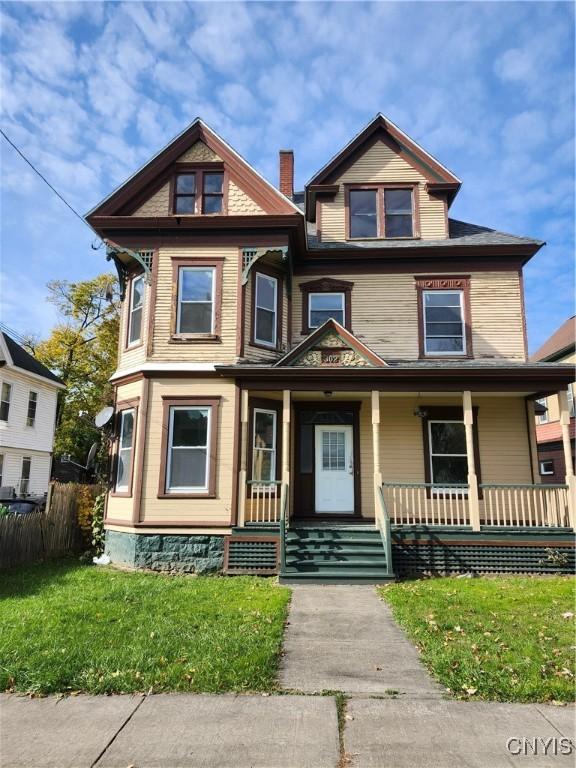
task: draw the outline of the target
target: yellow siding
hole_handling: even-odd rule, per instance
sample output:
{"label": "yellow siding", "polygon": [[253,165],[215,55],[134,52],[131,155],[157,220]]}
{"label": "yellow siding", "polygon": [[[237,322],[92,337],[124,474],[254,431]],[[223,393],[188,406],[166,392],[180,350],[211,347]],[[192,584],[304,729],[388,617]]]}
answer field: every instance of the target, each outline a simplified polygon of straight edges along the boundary
{"label": "yellow siding", "polygon": [[[357,337],[385,359],[417,359],[419,355],[418,340],[418,310],[414,274],[356,274],[334,275],[334,278],[354,282],[352,293],[352,331]],[[515,272],[479,272],[471,274],[471,288],[470,295],[474,358],[525,359],[519,275]],[[301,333],[302,295],[299,285],[310,280],[309,276],[295,276],[293,294],[293,340],[296,344],[304,338]]]}
{"label": "yellow siding", "polygon": [[[237,294],[239,249],[234,246],[196,246],[180,247],[160,248],[158,267],[158,281],[152,360],[188,362],[234,362],[236,355]],[[224,258],[221,315],[221,343],[170,342],[172,331],[172,257],[178,256],[193,259],[209,260],[214,257]]]}
{"label": "yellow siding", "polygon": [[379,141],[358,159],[354,165],[346,170],[336,181],[340,186],[340,190],[333,200],[321,202],[321,228],[323,241],[342,241],[347,239],[345,228],[345,211],[344,184],[355,184],[399,182],[418,182],[419,188],[420,220],[420,233],[422,239],[435,239],[447,237],[444,201],[428,194],[425,187],[427,179],[419,172],[383,143]]}
{"label": "yellow siding", "polygon": [[[531,483],[532,479],[524,398],[519,396],[501,397],[477,396],[473,395],[473,405],[478,407],[478,427],[481,479],[483,483]],[[444,398],[422,395],[419,399],[413,396],[405,397],[382,397],[380,401],[381,417],[381,427],[380,431],[382,476],[385,482],[425,482],[423,436],[421,419],[414,416],[414,410],[421,405],[462,405],[462,398],[457,396]]]}
{"label": "yellow siding", "polygon": [[[144,469],[144,480],[141,510],[141,520],[145,522],[156,521],[207,521],[207,525],[230,522],[232,502],[233,467],[235,389],[233,381],[216,379],[163,379],[150,381],[146,455]],[[221,396],[218,430],[216,499],[173,499],[157,498],[160,476],[163,407],[162,396]]]}

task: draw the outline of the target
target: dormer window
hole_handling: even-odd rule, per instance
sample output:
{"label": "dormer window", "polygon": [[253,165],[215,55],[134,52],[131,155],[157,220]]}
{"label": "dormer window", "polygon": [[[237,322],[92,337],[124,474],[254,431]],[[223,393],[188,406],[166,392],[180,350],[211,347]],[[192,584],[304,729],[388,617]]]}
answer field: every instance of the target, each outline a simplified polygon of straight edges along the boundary
{"label": "dormer window", "polygon": [[376,184],[374,185],[351,185],[347,187],[348,235],[350,239],[396,239],[419,237],[416,226],[415,185],[398,185]]}
{"label": "dormer window", "polygon": [[179,173],[175,176],[173,199],[173,213],[183,215],[214,214],[224,213],[224,171],[213,171],[202,169],[197,170]]}

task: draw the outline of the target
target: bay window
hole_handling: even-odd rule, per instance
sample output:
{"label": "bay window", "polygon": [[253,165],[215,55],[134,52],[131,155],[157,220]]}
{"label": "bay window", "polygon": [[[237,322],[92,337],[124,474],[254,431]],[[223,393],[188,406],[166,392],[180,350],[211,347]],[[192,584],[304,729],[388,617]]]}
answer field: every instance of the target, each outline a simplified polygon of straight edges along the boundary
{"label": "bay window", "polygon": [[267,274],[256,272],[254,282],[254,295],[253,342],[269,347],[276,348],[278,341],[278,322],[279,282],[277,278]]}
{"label": "bay window", "polygon": [[118,445],[116,467],[115,490],[118,493],[130,493],[133,459],[134,438],[135,426],[135,418],[136,410],[133,408],[127,408],[119,412]]}
{"label": "bay window", "polygon": [[179,269],[177,318],[176,331],[180,334],[214,334],[214,300],[216,267],[190,267],[186,266]]}
{"label": "bay window", "polygon": [[131,281],[130,298],[128,324],[128,332],[127,345],[130,346],[140,343],[142,336],[142,322],[144,294],[144,276],[140,275]]}

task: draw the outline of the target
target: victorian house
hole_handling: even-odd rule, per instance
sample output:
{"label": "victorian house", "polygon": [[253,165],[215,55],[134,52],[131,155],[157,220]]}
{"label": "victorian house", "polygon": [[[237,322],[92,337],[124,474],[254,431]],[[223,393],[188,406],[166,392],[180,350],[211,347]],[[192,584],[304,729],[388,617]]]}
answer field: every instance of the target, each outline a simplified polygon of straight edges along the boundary
{"label": "victorian house", "polygon": [[573,559],[574,477],[570,466],[562,482],[551,488],[541,484],[535,435],[534,400],[560,392],[560,420],[567,420],[566,386],[574,377],[568,365],[528,360],[522,272],[544,243],[449,218],[462,181],[383,115],[379,115],[295,193],[293,152],[280,150],[278,189],[273,186],[199,118],[86,216],[104,239],[120,276],[123,295],[121,339],[115,385],[116,431],[106,512],[107,549],[112,561],[136,566],[204,571],[221,567],[227,572],[276,573],[286,580],[381,581],[413,570],[554,570],[561,566],[546,553],[561,550],[563,567]]}

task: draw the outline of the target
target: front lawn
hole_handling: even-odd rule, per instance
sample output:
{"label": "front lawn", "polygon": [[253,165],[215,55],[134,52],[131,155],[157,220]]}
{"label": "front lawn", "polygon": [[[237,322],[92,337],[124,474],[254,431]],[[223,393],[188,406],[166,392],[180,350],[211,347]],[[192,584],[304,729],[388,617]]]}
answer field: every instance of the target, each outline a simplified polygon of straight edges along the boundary
{"label": "front lawn", "polygon": [[110,569],[63,562],[35,566],[0,574],[0,690],[49,693],[77,691],[97,693],[180,691],[207,692],[242,691],[268,691],[274,686],[290,591],[271,580],[254,577],[231,578],[175,576],[121,572]]}
{"label": "front lawn", "polygon": [[391,608],[396,619],[420,649],[423,661],[436,677],[453,695],[462,698],[525,702],[548,701],[570,702],[574,700],[574,647],[574,580],[570,577],[485,577],[473,579],[447,578],[406,582],[381,588],[380,593]]}

